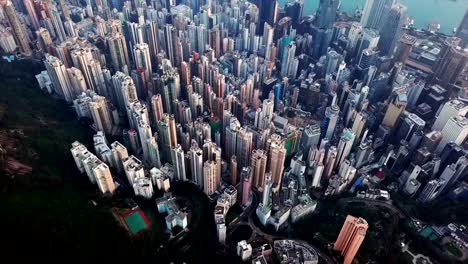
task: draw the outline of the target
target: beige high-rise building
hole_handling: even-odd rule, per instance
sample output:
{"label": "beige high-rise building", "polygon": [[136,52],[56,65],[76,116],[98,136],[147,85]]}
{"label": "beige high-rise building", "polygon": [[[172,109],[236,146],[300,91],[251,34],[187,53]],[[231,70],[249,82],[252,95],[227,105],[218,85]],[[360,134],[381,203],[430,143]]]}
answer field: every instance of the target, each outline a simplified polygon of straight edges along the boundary
{"label": "beige high-rise building", "polygon": [[246,128],[242,127],[238,130],[237,135],[237,139],[236,150],[235,154],[240,168],[247,166],[248,166],[249,161],[249,157],[251,154],[253,137],[253,133],[249,131]]}
{"label": "beige high-rise building", "polygon": [[52,53],[53,47],[52,49],[53,43],[52,38],[49,31],[45,28],[40,27],[36,32],[36,33],[38,44],[41,50],[45,53]]}
{"label": "beige high-rise building", "polygon": [[122,173],[124,169],[123,165],[123,161],[127,159],[129,155],[128,154],[127,148],[119,142],[117,141],[116,141],[111,144],[111,151],[113,159],[111,166],[115,167],[118,172]]}
{"label": "beige high-rise building", "polygon": [[92,97],[93,101],[89,103],[90,112],[95,125],[98,131],[103,131],[109,135],[112,133],[113,125],[112,120],[112,116],[108,106],[106,98],[102,96],[96,95]]}
{"label": "beige high-rise building", "polygon": [[176,124],[174,115],[170,114],[172,115],[165,115],[165,119],[167,120],[169,128],[170,138],[171,142],[171,146],[175,146],[178,145],[177,140],[176,128]]}
{"label": "beige high-rise building", "polygon": [[231,179],[231,185],[236,186],[238,181],[238,173],[237,160],[236,156],[232,156],[231,159],[230,167]]}
{"label": "beige high-rise building", "polygon": [[406,107],[407,102],[406,98],[406,94],[398,94],[394,97],[393,101],[389,104],[383,120],[382,124],[389,127],[389,128],[393,128],[396,124],[400,116],[405,109]]}
{"label": "beige high-rise building", "polygon": [[68,102],[72,102],[74,98],[73,88],[72,87],[64,64],[61,60],[56,57],[46,54],[44,63],[53,86],[55,93]]}
{"label": "beige high-rise building", "polygon": [[115,33],[107,38],[108,46],[109,46],[112,63],[112,65],[116,71],[121,71],[128,74],[130,65],[129,60],[126,41],[124,35],[120,33]]}
{"label": "beige high-rise building", "polygon": [[152,67],[150,53],[149,47],[148,44],[144,43],[137,43],[134,48],[133,50],[134,54],[134,58],[137,71],[143,71],[144,73],[145,81],[151,81]]}
{"label": "beige high-rise building", "polygon": [[67,69],[67,72],[70,83],[73,89],[74,97],[77,97],[83,93],[86,92],[87,88],[86,82],[82,73],[80,69],[73,67]]}
{"label": "beige high-rise building", "polygon": [[151,97],[151,108],[153,115],[153,119],[156,125],[159,120],[163,119],[164,112],[163,109],[162,99],[160,94],[156,94]]}
{"label": "beige high-rise building", "polygon": [[34,5],[34,1],[32,0],[23,0],[23,2],[30,20],[33,27],[36,30],[40,28],[40,25],[37,13],[36,12]]}
{"label": "beige high-rise building", "polygon": [[101,161],[99,161],[99,162],[93,169],[93,173],[96,179],[97,184],[99,188],[102,193],[114,193],[116,187],[114,182],[109,168],[108,165]]}
{"label": "beige high-rise building", "polygon": [[4,52],[9,53],[14,53],[17,48],[18,47],[16,43],[15,39],[12,33],[7,29],[3,27],[0,27],[0,47]]}
{"label": "beige high-rise building", "polygon": [[32,55],[32,51],[29,45],[29,39],[26,30],[25,25],[21,21],[18,16],[16,9],[11,1],[5,1],[1,3],[4,10],[8,23],[12,29],[13,35],[20,49],[20,51],[23,55],[28,56]]}
{"label": "beige high-rise building", "polygon": [[175,179],[181,181],[185,181],[186,179],[185,158],[185,154],[181,146],[182,145],[176,145],[178,146],[171,147],[171,156],[172,164],[174,168]]}
{"label": "beige high-rise building", "polygon": [[366,220],[362,218],[358,218],[351,215],[348,215],[336,241],[334,245],[334,251],[340,251],[344,258],[343,264],[351,264],[365,237],[368,228],[368,224]]}
{"label": "beige high-rise building", "polygon": [[265,151],[257,149],[252,151],[251,162],[251,167],[253,171],[253,186],[254,186],[258,189],[263,187],[265,181],[265,177],[267,161],[267,155]]}
{"label": "beige high-rise building", "polygon": [[273,182],[276,186],[275,190],[281,185],[281,181],[284,170],[284,165],[287,149],[286,151],[284,140],[278,135],[274,134],[267,142],[268,147],[269,151],[269,171],[272,175]]}
{"label": "beige high-rise building", "polygon": [[217,186],[216,174],[217,174],[217,163],[218,162],[209,160],[204,163],[203,170],[204,182],[203,189],[206,194],[209,195],[213,194],[217,189],[220,186]]}

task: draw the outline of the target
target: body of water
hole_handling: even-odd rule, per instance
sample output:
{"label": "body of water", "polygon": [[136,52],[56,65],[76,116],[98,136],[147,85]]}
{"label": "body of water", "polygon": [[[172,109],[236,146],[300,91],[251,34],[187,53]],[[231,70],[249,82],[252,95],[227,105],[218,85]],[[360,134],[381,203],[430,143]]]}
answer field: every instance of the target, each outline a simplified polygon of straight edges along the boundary
{"label": "body of water", "polygon": [[[427,28],[428,25],[434,22],[439,23],[441,27],[440,31],[451,35],[454,27],[458,27],[468,7],[468,0],[400,0],[400,2],[408,7],[408,14],[414,21],[415,28]],[[355,10],[358,8],[362,10],[365,4],[366,0],[341,0],[341,5],[340,10],[349,14],[354,14]],[[304,9],[303,16],[314,14],[319,4],[319,0],[304,0]],[[282,6],[289,0],[277,0]]]}

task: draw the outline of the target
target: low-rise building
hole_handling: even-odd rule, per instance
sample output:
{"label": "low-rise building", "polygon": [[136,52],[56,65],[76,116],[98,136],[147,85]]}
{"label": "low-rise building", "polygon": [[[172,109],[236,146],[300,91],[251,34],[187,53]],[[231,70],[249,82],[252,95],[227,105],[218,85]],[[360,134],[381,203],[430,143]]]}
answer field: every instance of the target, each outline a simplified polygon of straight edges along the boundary
{"label": "low-rise building", "polygon": [[166,221],[166,227],[170,232],[176,225],[182,228],[186,228],[188,224],[187,213],[180,211],[180,210],[175,200],[171,193],[165,193],[164,196],[156,199],[157,208],[159,213],[166,213],[168,214],[165,219]]}

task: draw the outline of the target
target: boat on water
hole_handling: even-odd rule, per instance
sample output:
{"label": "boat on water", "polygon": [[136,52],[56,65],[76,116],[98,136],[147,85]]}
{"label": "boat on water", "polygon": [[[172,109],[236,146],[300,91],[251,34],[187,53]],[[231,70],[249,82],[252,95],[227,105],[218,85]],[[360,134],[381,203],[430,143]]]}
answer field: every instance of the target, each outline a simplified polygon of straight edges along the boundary
{"label": "boat on water", "polygon": [[428,30],[431,32],[437,32],[439,31],[441,27],[440,23],[436,22],[431,22],[428,26]]}

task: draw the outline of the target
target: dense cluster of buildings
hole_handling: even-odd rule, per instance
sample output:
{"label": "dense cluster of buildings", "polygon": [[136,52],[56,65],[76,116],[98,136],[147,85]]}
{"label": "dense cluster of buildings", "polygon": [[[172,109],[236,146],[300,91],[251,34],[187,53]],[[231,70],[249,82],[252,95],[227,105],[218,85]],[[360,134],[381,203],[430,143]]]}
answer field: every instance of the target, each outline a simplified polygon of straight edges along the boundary
{"label": "dense cluster of buildings", "polygon": [[[405,27],[407,7],[395,0],[367,0],[360,20],[338,17],[339,0],[321,0],[315,16],[302,17],[304,0],[291,0],[281,9],[276,1],[266,0],[243,1],[193,0],[116,1],[96,2],[31,0],[7,1],[1,3],[0,46],[4,52],[18,51],[24,56],[41,56],[46,69],[36,76],[40,87],[64,100],[74,108],[78,117],[92,121],[92,127],[97,133],[94,139],[95,155],[79,142],[73,143],[71,151],[78,167],[102,193],[113,193],[119,185],[113,181],[112,172],[126,176],[126,182],[137,195],[151,200],[155,189],[168,192],[173,181],[191,181],[208,195],[221,194],[214,212],[220,241],[225,242],[226,228],[224,216],[236,200],[244,207],[251,205],[255,194],[260,202],[255,211],[261,223],[279,228],[290,219],[294,222],[313,211],[317,203],[309,190],[320,191],[325,195],[336,195],[349,189],[356,178],[371,174],[369,167],[385,168],[397,175],[401,190],[424,204],[459,188],[468,173],[468,159],[465,144],[468,133],[468,52],[467,48],[468,15],[464,18],[455,36],[447,36]],[[186,226],[186,218],[173,205],[172,198],[166,197],[158,203],[158,210],[169,213],[168,227]],[[105,136],[123,139],[109,145]],[[386,196],[364,191],[364,197]],[[344,251],[347,261],[355,255]],[[336,248],[342,250],[341,241]]]}

